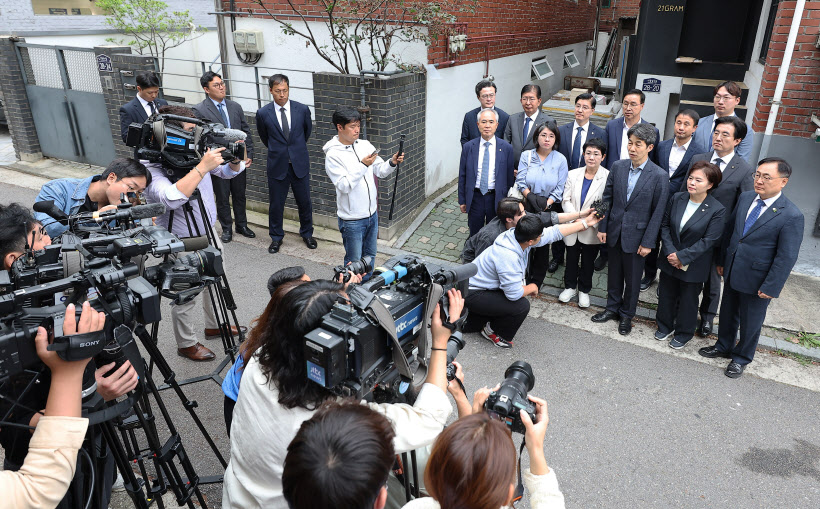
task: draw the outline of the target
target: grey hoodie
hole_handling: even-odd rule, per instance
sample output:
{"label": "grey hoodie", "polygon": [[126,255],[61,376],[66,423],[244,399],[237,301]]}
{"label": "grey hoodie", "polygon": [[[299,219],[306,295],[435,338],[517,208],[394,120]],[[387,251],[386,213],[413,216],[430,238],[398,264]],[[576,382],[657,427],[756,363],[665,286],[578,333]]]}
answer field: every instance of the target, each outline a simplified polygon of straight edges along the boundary
{"label": "grey hoodie", "polygon": [[377,211],[377,190],[374,178],[374,174],[380,178],[387,177],[396,169],[379,156],[369,167],[361,163],[361,159],[373,153],[376,149],[368,140],[357,140],[351,145],[345,145],[339,141],[336,135],[322,147],[326,155],[325,163],[326,171],[336,189],[337,199],[337,216],[343,220],[356,220],[368,218]]}

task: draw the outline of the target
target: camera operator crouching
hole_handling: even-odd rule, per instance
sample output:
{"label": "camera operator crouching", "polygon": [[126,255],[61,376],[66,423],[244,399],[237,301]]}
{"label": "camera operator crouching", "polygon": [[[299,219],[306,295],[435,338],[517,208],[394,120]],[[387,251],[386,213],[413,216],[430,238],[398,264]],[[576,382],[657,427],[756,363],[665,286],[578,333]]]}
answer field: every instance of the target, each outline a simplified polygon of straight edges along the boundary
{"label": "camera operator crouching", "polygon": [[[159,163],[145,163],[153,180],[145,191],[146,201],[164,204],[166,212],[156,219],[156,224],[165,227],[181,238],[187,238],[206,235],[208,228],[216,246],[222,251],[222,245],[212,227],[217,218],[215,198],[212,177],[231,179],[242,173],[246,169],[243,161],[224,162],[221,153],[224,148],[206,151],[200,162],[177,180],[175,178],[185,171],[167,167]],[[192,314],[198,297],[185,304],[173,304],[171,313],[173,328],[179,355],[195,361],[212,361],[216,355],[197,340]],[[220,331],[210,293],[204,291],[203,306],[206,337],[219,337]],[[180,106],[164,106],[159,109],[159,113],[195,119],[194,111]],[[196,124],[167,119],[168,124],[177,125],[188,131],[192,131]],[[198,189],[200,199],[190,199]],[[232,325],[232,334],[239,334],[238,330]],[[176,173],[173,181],[168,175]],[[173,223],[168,227],[173,212]],[[188,213],[182,208],[189,205]],[[203,221],[203,211],[208,223]],[[200,202],[204,207],[204,211],[200,210]]]}

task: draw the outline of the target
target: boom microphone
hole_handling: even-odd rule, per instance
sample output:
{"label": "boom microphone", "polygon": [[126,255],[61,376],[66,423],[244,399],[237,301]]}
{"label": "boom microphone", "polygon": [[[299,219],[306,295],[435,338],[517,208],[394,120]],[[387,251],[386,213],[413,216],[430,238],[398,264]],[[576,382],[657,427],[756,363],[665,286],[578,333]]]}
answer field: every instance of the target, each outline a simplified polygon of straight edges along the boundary
{"label": "boom microphone", "polygon": [[235,129],[225,128],[221,133],[226,141],[233,142],[242,140],[246,140],[247,134],[243,131]]}
{"label": "boom microphone", "polygon": [[204,249],[210,245],[207,236],[200,236],[198,237],[194,237],[181,239],[184,246],[184,251],[196,251]]}

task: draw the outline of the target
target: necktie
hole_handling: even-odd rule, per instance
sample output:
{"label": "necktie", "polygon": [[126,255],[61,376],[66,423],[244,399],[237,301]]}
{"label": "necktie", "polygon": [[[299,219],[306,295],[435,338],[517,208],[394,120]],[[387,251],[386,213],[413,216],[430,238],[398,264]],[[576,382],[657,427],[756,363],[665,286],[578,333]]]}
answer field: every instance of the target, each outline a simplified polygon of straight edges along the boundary
{"label": "necktie", "polygon": [[758,197],[757,202],[755,207],[746,219],[744,226],[743,235],[745,235],[761,214],[762,210],[766,203]]}
{"label": "necktie", "polygon": [[283,134],[286,140],[289,139],[289,127],[285,108],[281,106],[280,110],[281,120],[281,126]]}
{"label": "necktie", "polygon": [[722,171],[721,165],[722,165],[724,161],[720,158],[717,158],[714,162],[715,165]]}
{"label": "necktie", "polygon": [[522,148],[527,142],[527,135],[529,130],[529,126],[531,121],[531,117],[526,117],[523,129],[522,136]]}
{"label": "necktie", "polygon": [[156,114],[157,110],[156,109],[155,104],[153,101],[148,103],[149,106],[151,111],[151,115]]}
{"label": "necktie", "polygon": [[577,129],[577,134],[574,141],[570,162],[571,166],[570,170],[581,166],[580,161],[581,144],[583,128],[579,126]]}
{"label": "necktie", "polygon": [[220,103],[217,105],[221,116],[222,116],[223,121],[224,125],[226,128],[230,128],[230,126],[228,118],[225,111],[224,110],[223,105],[224,104]]}
{"label": "necktie", "polygon": [[482,194],[486,194],[489,190],[490,152],[490,142],[485,142],[484,144],[485,148],[483,161],[482,164],[482,173],[480,183],[480,190]]}

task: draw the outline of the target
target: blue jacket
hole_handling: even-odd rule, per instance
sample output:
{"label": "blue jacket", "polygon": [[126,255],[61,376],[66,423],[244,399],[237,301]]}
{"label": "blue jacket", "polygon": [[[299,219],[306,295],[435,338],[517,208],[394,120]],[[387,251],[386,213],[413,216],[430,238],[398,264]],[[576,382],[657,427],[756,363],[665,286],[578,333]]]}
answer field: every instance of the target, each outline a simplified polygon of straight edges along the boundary
{"label": "blue jacket", "polygon": [[[84,179],[72,178],[65,178],[50,181],[43,186],[35,199],[35,202],[52,200],[57,207],[69,216],[75,214],[84,203],[91,183],[96,176],[92,176]],[[68,226],[57,222],[45,213],[35,212],[35,218],[45,227],[46,231],[51,238],[55,238],[67,230]]]}
{"label": "blue jacket", "polygon": [[[698,128],[693,134],[693,138],[703,149],[702,153],[713,150],[712,137],[712,125],[715,115],[713,114],[699,119]],[[745,160],[748,163],[753,164],[749,159],[753,148],[754,133],[751,126],[747,123],[747,133],[739,145],[735,149],[735,153]]]}
{"label": "blue jacket", "polygon": [[[693,137],[681,161],[674,174],[669,177],[669,197],[680,191],[685,177],[688,172],[689,163],[693,156],[708,151],[698,144],[697,140]],[[657,148],[658,166],[668,173],[669,169],[669,160],[672,146],[675,140],[673,138],[659,143]]]}
{"label": "blue jacket", "polygon": [[[607,143],[607,153],[605,161],[602,165],[606,168],[611,169],[614,162],[622,159],[620,152],[621,150],[624,122],[624,117],[619,117],[608,122],[605,129],[605,143]],[[653,127],[655,132],[655,136],[656,140],[653,148],[649,155],[649,159],[654,163],[658,163],[657,154],[658,145],[661,141],[658,129]],[[640,123],[648,123],[642,118]]]}
{"label": "blue jacket", "polygon": [[[465,115],[462,126],[462,130],[460,140],[461,145],[464,146],[467,142],[472,140],[481,136],[477,123],[477,114],[483,109],[479,107],[469,111]],[[495,135],[499,138],[503,138],[509,118],[509,114],[497,107],[494,108],[498,115],[498,124]]]}
{"label": "blue jacket", "polygon": [[294,172],[297,178],[302,178],[309,174],[310,169],[307,142],[312,132],[312,120],[310,109],[303,104],[290,100],[290,114],[289,139],[285,138],[277,118],[276,103],[272,102],[259,109],[256,114],[256,126],[261,140],[267,149],[267,169],[268,177],[279,181],[284,180],[288,172],[288,164],[292,164]]}
{"label": "blue jacket", "polygon": [[[470,141],[463,146],[460,162],[458,188],[458,201],[459,205],[466,204],[468,211],[471,205],[474,191],[477,186],[477,172],[480,148],[479,143],[483,138],[479,137]],[[507,142],[496,136],[496,143],[495,168],[490,170],[495,172],[495,199],[494,208],[497,208],[498,204],[502,198],[506,197],[509,189],[514,183],[514,171],[516,162],[514,159],[512,146]]]}

